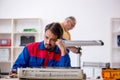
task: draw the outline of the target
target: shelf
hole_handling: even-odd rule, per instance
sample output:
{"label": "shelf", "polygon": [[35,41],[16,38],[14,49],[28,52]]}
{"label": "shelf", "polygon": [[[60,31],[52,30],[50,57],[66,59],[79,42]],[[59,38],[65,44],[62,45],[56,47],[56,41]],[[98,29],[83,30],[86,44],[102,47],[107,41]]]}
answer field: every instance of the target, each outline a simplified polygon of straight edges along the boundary
{"label": "shelf", "polygon": [[14,23],[15,23],[13,27],[16,27],[12,30],[14,30],[14,32],[20,33],[18,32],[23,32],[24,29],[33,29],[33,28],[37,30],[37,31],[41,31],[40,28],[41,30],[40,26],[41,22],[40,23],[40,19],[35,19],[37,18],[33,19],[35,18],[31,19],[14,19]]}
{"label": "shelf", "polygon": [[13,48],[19,49],[23,49],[25,47],[23,46],[14,46]]}
{"label": "shelf", "polygon": [[6,48],[11,49],[11,46],[0,46],[0,49],[2,49]]}
{"label": "shelf", "polygon": [[19,33],[16,32],[12,34],[18,35],[16,34],[23,34],[21,35],[26,34],[38,34],[38,32],[17,32]]}
{"label": "shelf", "polygon": [[117,34],[115,35],[120,34],[120,31],[113,31],[113,34]]}
{"label": "shelf", "polygon": [[0,19],[0,33],[11,33],[12,31],[11,27],[13,26],[11,24],[12,20],[13,19]]}
{"label": "shelf", "polygon": [[0,33],[2,35],[11,35],[11,33],[7,32],[9,33]]}
{"label": "shelf", "polygon": [[10,59],[9,61],[0,61],[0,63],[5,63],[3,64],[11,63]]}
{"label": "shelf", "polygon": [[116,46],[113,46],[113,49],[120,49],[120,47]]}
{"label": "shelf", "polygon": [[0,33],[0,39],[11,39],[11,34],[9,33]]}
{"label": "shelf", "polygon": [[[120,57],[119,59],[120,53],[120,47],[118,45],[120,40],[118,39],[118,35],[120,35],[120,18],[112,18],[111,21],[111,46],[112,44],[111,49],[111,67],[114,68],[118,67],[119,66],[120,67]],[[116,63],[119,64],[119,65],[116,65]]]}
{"label": "shelf", "polygon": [[112,18],[112,21],[115,22],[119,22],[120,20],[120,18]]}
{"label": "shelf", "polygon": [[[35,37],[35,41],[40,41],[40,40],[42,36],[42,20],[39,18],[14,18],[16,19],[12,18],[6,19],[2,18],[4,19],[0,19],[0,39],[10,39],[11,41],[11,46],[0,46],[0,69],[2,69],[2,72],[8,72],[13,64],[15,60],[18,56],[22,50],[24,46],[20,46],[21,42],[21,36],[33,36]],[[7,57],[5,60],[4,58],[6,55]],[[5,55],[4,55],[1,54],[6,53]],[[2,50],[6,50],[5,52]],[[5,56],[3,57],[1,56]],[[25,31],[27,32],[24,32]]]}

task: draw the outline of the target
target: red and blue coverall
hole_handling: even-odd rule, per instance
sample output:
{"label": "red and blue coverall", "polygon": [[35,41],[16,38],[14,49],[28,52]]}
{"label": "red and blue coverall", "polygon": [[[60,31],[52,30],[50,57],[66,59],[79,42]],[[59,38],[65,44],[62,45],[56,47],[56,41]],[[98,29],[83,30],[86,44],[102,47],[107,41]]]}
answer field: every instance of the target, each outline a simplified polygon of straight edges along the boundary
{"label": "red and blue coverall", "polygon": [[54,51],[52,51],[50,52],[45,49],[44,45],[44,41],[40,41],[42,42],[34,42],[29,44],[25,46],[23,50],[14,63],[12,67],[12,69],[22,68],[31,67],[42,67],[46,66],[51,67],[70,67],[71,65],[70,58],[68,53],[69,51],[63,56],[61,56],[61,52],[58,47],[59,46],[55,46]]}

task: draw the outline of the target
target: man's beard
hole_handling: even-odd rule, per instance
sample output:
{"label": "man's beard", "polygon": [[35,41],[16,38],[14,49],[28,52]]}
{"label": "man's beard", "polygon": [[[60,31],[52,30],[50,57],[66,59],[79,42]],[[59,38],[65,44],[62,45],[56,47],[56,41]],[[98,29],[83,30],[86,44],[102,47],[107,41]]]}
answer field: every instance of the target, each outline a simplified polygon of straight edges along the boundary
{"label": "man's beard", "polygon": [[45,44],[45,49],[49,51],[53,51],[52,45],[50,44]]}

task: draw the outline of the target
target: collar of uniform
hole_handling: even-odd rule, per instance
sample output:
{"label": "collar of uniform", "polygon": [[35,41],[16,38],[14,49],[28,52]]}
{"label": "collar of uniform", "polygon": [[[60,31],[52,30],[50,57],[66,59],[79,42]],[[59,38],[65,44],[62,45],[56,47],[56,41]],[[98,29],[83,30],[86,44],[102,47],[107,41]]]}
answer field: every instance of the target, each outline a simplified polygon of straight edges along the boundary
{"label": "collar of uniform", "polygon": [[[40,49],[45,50],[44,41],[41,41],[38,47]],[[59,49],[58,46],[55,46],[54,51],[52,52],[59,53],[60,51]]]}
{"label": "collar of uniform", "polygon": [[63,30],[63,31],[67,32],[66,28],[65,30],[64,21],[63,23],[62,21],[61,26]]}

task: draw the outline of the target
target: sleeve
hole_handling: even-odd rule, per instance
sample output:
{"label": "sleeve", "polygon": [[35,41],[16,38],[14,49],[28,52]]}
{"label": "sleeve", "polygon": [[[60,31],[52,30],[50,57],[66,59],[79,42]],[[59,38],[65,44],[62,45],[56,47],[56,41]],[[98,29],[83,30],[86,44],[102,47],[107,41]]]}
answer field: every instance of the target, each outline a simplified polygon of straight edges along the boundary
{"label": "sleeve", "polygon": [[12,67],[13,70],[17,70],[17,68],[23,67],[27,67],[28,66],[29,56],[28,50],[27,47],[23,47],[25,48],[23,50],[17,58]]}
{"label": "sleeve", "polygon": [[60,57],[60,59],[59,66],[62,67],[71,67],[71,63],[69,53],[69,51],[67,51],[67,53],[63,56]]}

